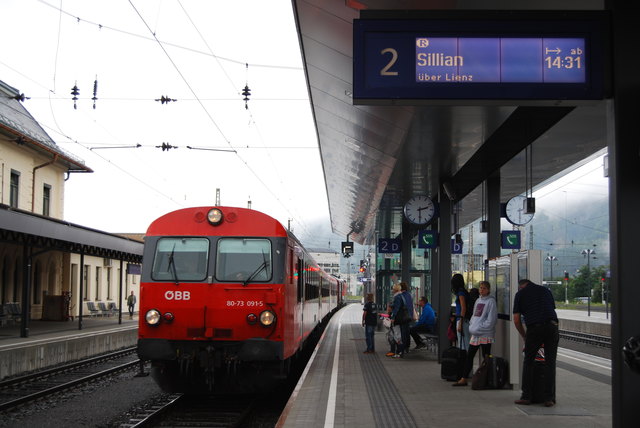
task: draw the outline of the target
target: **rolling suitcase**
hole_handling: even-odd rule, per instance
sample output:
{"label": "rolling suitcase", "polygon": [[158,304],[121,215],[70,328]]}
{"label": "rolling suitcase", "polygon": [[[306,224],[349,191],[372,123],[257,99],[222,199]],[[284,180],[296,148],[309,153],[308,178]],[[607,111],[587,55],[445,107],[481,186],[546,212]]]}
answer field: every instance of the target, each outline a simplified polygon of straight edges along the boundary
{"label": "rolling suitcase", "polygon": [[500,357],[489,355],[483,361],[480,366],[473,375],[472,380],[472,389],[502,389],[508,382],[508,365],[506,360]]}
{"label": "rolling suitcase", "polygon": [[455,347],[451,347],[443,351],[441,361],[441,378],[450,381],[456,381],[462,377],[467,353],[465,350]]}

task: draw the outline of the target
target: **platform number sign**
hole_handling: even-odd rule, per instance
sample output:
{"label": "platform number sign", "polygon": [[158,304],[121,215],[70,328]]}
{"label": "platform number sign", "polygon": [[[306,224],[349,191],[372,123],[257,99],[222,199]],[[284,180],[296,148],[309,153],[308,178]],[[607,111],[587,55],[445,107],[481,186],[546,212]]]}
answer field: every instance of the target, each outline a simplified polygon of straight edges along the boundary
{"label": "platform number sign", "polygon": [[451,242],[451,254],[462,254],[463,252],[463,242],[459,241],[452,237]]}
{"label": "platform number sign", "polygon": [[402,239],[380,238],[378,241],[378,253],[401,253],[402,243]]}

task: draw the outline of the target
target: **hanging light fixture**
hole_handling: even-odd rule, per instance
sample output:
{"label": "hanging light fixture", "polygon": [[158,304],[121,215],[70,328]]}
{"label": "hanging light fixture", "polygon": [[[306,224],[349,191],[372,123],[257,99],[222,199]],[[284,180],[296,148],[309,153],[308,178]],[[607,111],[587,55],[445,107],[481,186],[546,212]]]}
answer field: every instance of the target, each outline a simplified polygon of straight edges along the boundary
{"label": "hanging light fixture", "polygon": [[532,144],[531,144],[525,148],[525,184],[526,188],[525,191],[526,203],[524,208],[526,214],[535,214],[535,198],[533,198],[533,169],[532,167],[533,163]]}

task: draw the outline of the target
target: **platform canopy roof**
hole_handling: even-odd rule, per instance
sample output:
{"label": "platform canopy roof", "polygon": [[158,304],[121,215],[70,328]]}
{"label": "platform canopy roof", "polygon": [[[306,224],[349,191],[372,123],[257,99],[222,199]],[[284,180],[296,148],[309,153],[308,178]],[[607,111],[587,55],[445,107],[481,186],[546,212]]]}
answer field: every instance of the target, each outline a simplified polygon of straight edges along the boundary
{"label": "platform canopy roof", "polygon": [[[524,103],[441,101],[437,103],[398,102],[393,105],[353,105],[353,20],[362,17],[392,17],[400,11],[405,17],[432,16],[454,11],[456,5],[466,2],[406,0],[292,0],[293,4],[326,182],[333,231],[343,235],[351,234],[351,239],[361,243],[374,243],[376,231],[380,236],[392,236],[400,232],[402,206],[409,197],[420,194],[437,198],[444,181],[452,190],[460,213],[459,224],[466,225],[481,216],[481,184],[491,174],[499,173],[501,178],[501,202],[526,191],[524,147],[531,146],[532,169],[530,183],[535,186],[606,147],[608,105],[607,101]],[[528,2],[518,7],[533,9],[570,9],[575,2]],[[602,7],[598,1],[579,4],[582,9]],[[482,6],[495,9],[494,1]]]}

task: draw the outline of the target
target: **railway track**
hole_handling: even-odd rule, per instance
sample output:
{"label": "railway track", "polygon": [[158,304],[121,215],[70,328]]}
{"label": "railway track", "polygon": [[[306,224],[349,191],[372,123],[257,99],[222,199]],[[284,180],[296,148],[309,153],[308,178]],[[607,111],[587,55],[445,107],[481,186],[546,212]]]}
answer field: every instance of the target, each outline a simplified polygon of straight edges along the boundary
{"label": "railway track", "polygon": [[559,330],[560,338],[571,341],[604,348],[611,348],[611,339],[610,337],[591,334],[571,331],[565,330]]}
{"label": "railway track", "polygon": [[193,395],[175,394],[163,398],[145,411],[134,416],[126,423],[120,425],[121,428],[140,428],[169,426],[173,427],[178,426],[182,428],[212,426],[223,428],[232,428],[246,426],[256,403],[255,397],[248,396]]}
{"label": "railway track", "polygon": [[8,411],[27,403],[53,395],[76,387],[138,366],[140,362],[136,354],[136,348],[128,348],[128,349],[95,357],[23,376],[17,377],[0,382],[0,412]]}

